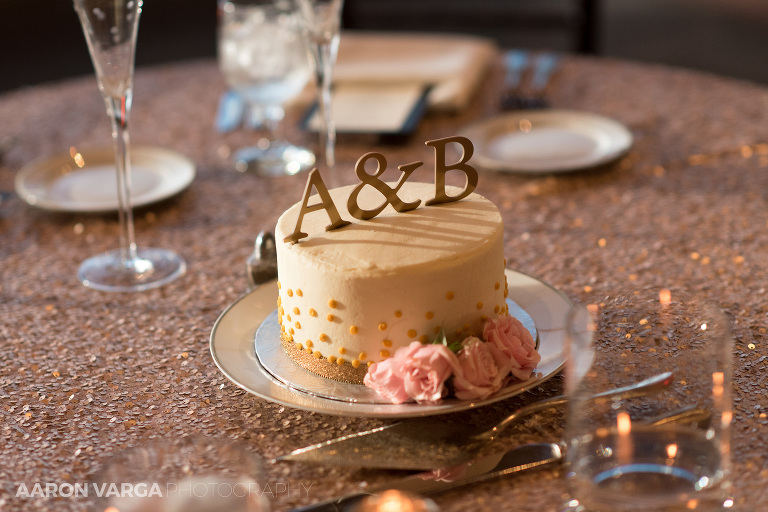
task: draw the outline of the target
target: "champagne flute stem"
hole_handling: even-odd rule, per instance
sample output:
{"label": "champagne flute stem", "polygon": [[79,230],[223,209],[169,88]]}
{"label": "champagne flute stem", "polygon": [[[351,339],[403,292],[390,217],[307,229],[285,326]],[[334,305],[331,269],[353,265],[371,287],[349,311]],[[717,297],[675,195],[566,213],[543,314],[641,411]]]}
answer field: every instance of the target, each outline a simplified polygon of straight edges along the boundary
{"label": "champagne flute stem", "polygon": [[118,208],[120,231],[120,247],[122,264],[127,267],[135,267],[138,260],[137,247],[135,240],[131,187],[130,166],[130,146],[128,126],[128,120],[131,106],[132,94],[130,90],[120,96],[111,96],[105,95],[105,100],[111,123],[117,173]]}
{"label": "champagne flute stem", "polygon": [[323,123],[323,129],[321,134],[325,155],[326,164],[331,171],[335,165],[335,153],[336,131],[332,113],[331,98],[331,90],[333,69],[334,51],[332,43],[318,43],[318,60],[317,64],[318,82],[320,85],[320,111]]}

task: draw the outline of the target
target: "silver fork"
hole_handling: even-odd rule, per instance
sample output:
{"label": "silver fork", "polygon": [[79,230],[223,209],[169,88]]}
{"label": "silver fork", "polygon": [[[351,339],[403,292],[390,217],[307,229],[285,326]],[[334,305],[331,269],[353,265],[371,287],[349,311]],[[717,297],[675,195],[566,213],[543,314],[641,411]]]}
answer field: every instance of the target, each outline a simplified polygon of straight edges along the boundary
{"label": "silver fork", "polygon": [[[538,54],[531,60],[527,52],[522,50],[511,50],[505,53],[504,58],[506,72],[503,92],[500,105],[503,110],[537,109],[546,108],[549,104],[545,97],[547,87],[559,63],[560,58],[555,54],[547,52]],[[523,80],[530,75],[529,81]]]}

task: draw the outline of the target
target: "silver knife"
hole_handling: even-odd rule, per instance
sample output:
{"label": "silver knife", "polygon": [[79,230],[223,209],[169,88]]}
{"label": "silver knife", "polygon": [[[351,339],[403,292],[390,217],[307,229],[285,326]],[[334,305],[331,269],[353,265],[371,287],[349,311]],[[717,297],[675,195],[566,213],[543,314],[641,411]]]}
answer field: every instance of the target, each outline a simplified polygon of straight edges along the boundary
{"label": "silver knife", "polygon": [[446,491],[470,484],[559,462],[563,459],[563,450],[559,444],[551,443],[530,443],[502,452],[480,457],[464,464],[449,469],[449,473],[458,473],[457,479],[453,480],[434,471],[425,472],[388,482],[386,484],[369,489],[365,492],[353,493],[298,509],[291,512],[340,512],[368,496],[375,495],[387,490],[400,490],[423,496]]}

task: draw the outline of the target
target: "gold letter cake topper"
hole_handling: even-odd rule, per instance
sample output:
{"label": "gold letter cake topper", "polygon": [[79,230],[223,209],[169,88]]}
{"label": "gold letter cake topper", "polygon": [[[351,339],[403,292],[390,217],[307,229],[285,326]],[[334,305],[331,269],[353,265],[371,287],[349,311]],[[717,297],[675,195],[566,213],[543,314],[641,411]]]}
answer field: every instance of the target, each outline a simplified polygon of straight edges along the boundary
{"label": "gold letter cake topper", "polygon": [[[360,220],[370,220],[382,212],[388,204],[392,204],[393,208],[398,212],[403,212],[416,209],[422,201],[418,200],[408,203],[402,201],[397,194],[400,188],[415,170],[423,164],[420,162],[399,166],[403,174],[394,188],[389,187],[385,182],[379,179],[380,175],[386,170],[387,162],[384,156],[378,153],[373,152],[363,155],[356,164],[355,173],[361,183],[354,188],[347,201],[347,207],[350,215]],[[362,210],[358,203],[359,194],[366,185],[370,185],[384,196],[384,203],[371,210]],[[365,170],[365,163],[371,159],[377,160],[377,168],[374,174],[368,174]]]}
{"label": "gold letter cake topper", "polygon": [[[325,209],[332,223],[324,228],[328,231],[342,227],[352,223],[341,218],[323,181],[318,170],[315,168],[310,171],[303,196],[302,204],[294,231],[292,234],[284,238],[284,242],[297,243],[301,238],[308,237],[307,233],[300,232],[304,214]],[[309,206],[308,204],[313,186],[319,195],[322,202]]]}
{"label": "gold letter cake topper", "polygon": [[[475,168],[467,164],[474,152],[474,148],[470,140],[465,137],[456,136],[426,142],[425,144],[435,149],[435,197],[424,204],[427,206],[457,201],[466,197],[473,192],[477,185],[478,181],[478,174]],[[464,191],[457,196],[450,196],[446,193],[445,186],[445,173],[450,170],[459,170],[465,173],[466,179]],[[446,165],[446,148],[447,144],[452,142],[459,143],[463,149],[463,155],[459,162],[450,165]]]}
{"label": "gold letter cake topper", "polygon": [[[387,165],[386,157],[379,153],[371,152],[362,156],[356,163],[355,172],[360,182],[351,192],[347,201],[347,209],[351,216],[360,220],[369,220],[377,216],[390,204],[399,213],[406,212],[415,209],[421,204],[421,199],[406,203],[398,196],[398,192],[412,173],[422,165],[420,161],[398,166],[402,174],[394,188],[378,178],[385,172]],[[455,136],[429,141],[424,144],[435,148],[435,197],[425,202],[426,207],[460,200],[470,195],[478,184],[478,174],[476,169],[467,163],[473,155],[474,149],[471,141],[465,137]],[[309,173],[296,225],[293,233],[282,240],[287,243],[295,243],[309,235],[300,230],[304,216],[308,213],[324,209],[332,222],[324,228],[329,231],[351,224],[351,222],[342,219],[317,168],[313,168]],[[359,194],[366,185],[370,185],[384,196],[384,202],[371,210],[362,210],[358,203]],[[466,179],[464,190],[456,196],[448,196],[445,187],[445,175],[450,169],[464,172]],[[461,159],[453,164],[446,164],[446,148],[449,143],[457,143],[462,146],[463,152]],[[317,191],[321,202],[312,205],[308,204],[313,186]],[[372,159],[377,162],[377,167],[372,175],[365,171],[366,162]]]}

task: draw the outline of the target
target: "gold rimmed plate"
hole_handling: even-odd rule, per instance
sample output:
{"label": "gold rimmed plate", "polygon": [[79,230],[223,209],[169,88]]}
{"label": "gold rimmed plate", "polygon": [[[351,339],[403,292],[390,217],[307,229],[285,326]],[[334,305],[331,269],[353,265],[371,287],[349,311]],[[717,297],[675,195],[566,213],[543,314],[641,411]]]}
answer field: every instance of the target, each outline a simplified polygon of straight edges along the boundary
{"label": "gold rimmed plate", "polygon": [[[114,152],[111,145],[88,149],[71,148],[68,152],[32,161],[21,169],[15,179],[15,191],[27,204],[50,211],[94,213],[114,211],[118,209],[117,181]],[[192,161],[177,153],[163,148],[137,145],[131,149],[131,173],[133,206],[138,207],[164,200],[179,193],[190,185],[195,175],[195,167]]]}
{"label": "gold rimmed plate", "polygon": [[571,172],[600,166],[612,162],[627,153],[633,144],[633,136],[625,126],[614,120],[594,113],[570,110],[542,109],[509,112],[479,121],[463,129],[461,134],[473,142],[475,151],[473,159],[480,167],[494,171],[527,174],[542,174]]}
{"label": "gold rimmed plate", "polygon": [[[282,370],[277,377],[264,366],[265,353],[280,358],[278,351],[282,351],[278,329],[273,332],[275,301],[278,293],[276,281],[272,281],[241,297],[221,314],[214,326],[210,338],[210,350],[216,365],[227,378],[243,389],[264,399],[299,409],[341,416],[396,418],[434,415],[461,411],[486,405],[519,394],[540,384],[555,375],[565,363],[565,317],[572,304],[563,294],[536,278],[507,269],[509,297],[530,319],[539,337],[539,351],[542,358],[532,378],[528,381],[512,383],[489,398],[477,402],[454,399],[447,399],[438,404],[391,404],[376,400],[367,388],[325,379],[320,391],[306,384],[308,370],[293,386]],[[283,362],[299,368],[291,359]],[[346,386],[355,386],[353,394]]]}

